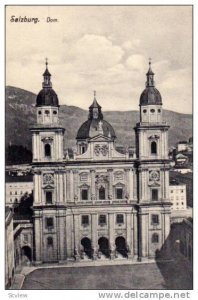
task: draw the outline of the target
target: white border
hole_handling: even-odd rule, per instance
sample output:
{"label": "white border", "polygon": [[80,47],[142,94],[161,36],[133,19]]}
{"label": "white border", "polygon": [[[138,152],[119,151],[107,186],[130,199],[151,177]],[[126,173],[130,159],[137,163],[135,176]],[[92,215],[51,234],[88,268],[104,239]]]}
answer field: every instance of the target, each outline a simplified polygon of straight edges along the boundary
{"label": "white border", "polygon": [[[197,161],[196,157],[197,151],[197,139],[196,135],[198,126],[197,109],[198,95],[197,90],[198,83],[197,72],[197,65],[198,41],[197,37],[198,19],[198,1],[162,1],[156,0],[149,3],[146,1],[106,1],[102,0],[98,1],[59,1],[57,2],[48,0],[46,1],[15,1],[17,0],[8,1],[2,0],[0,3],[0,34],[1,38],[0,55],[0,96],[1,94],[0,103],[0,110],[1,114],[0,119],[0,162],[0,213],[1,241],[4,240],[4,231],[5,225],[4,210],[4,172],[5,164],[4,160],[5,146],[5,107],[4,103],[5,95],[5,89],[4,85],[5,79],[4,75],[5,73],[5,55],[4,51],[5,47],[5,38],[4,34],[5,28],[4,14],[5,10],[5,5],[80,5],[134,5],[194,5],[194,82],[194,137],[194,182],[194,195],[196,195],[196,187],[197,171]],[[1,299],[5,299],[12,298],[10,294],[14,293],[16,299],[18,294],[27,294],[29,299],[41,298],[43,296],[48,297],[48,299],[80,299],[85,296],[87,300],[92,299],[98,299],[98,292],[90,290],[86,291],[80,290],[79,291],[73,290],[72,291],[68,290],[41,291],[37,290],[25,291],[4,291],[4,244],[1,243],[0,268],[0,283]],[[197,224],[197,203],[198,199],[194,198],[194,290],[190,291],[191,299],[197,299],[198,295],[197,257],[197,247],[198,241],[196,232]],[[117,289],[116,292],[120,292]]]}

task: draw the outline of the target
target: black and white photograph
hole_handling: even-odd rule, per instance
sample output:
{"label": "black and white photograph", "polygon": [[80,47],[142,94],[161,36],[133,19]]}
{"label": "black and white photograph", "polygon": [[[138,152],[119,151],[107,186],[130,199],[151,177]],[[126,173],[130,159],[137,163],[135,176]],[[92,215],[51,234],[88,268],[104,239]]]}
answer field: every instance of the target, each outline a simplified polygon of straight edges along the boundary
{"label": "black and white photograph", "polygon": [[171,291],[176,290],[180,298],[188,298],[188,291],[193,289],[193,5],[18,5],[5,5],[5,219],[5,290],[20,290],[24,292],[28,290],[99,290],[98,298],[128,298],[124,290],[130,293],[141,290]]}

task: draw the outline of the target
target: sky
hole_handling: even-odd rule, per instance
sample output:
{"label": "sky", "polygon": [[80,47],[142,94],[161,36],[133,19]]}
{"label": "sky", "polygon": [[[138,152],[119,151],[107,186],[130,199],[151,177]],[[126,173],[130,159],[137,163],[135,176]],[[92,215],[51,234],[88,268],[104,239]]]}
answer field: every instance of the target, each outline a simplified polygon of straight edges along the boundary
{"label": "sky", "polygon": [[[192,113],[192,6],[31,6],[8,6],[6,10],[6,84],[27,90],[37,94],[42,87],[42,75],[45,69],[45,58],[48,58],[49,70],[52,75],[53,88],[58,95],[60,104],[75,105],[87,110],[93,100],[93,91],[96,90],[97,100],[104,110],[138,110],[140,94],[145,87],[146,73],[148,69],[148,59],[152,58],[152,68],[155,74],[156,87],[162,94],[163,108],[183,113]],[[11,16],[20,17],[39,18],[39,23],[10,22]],[[58,20],[58,22],[47,22],[47,17]]]}

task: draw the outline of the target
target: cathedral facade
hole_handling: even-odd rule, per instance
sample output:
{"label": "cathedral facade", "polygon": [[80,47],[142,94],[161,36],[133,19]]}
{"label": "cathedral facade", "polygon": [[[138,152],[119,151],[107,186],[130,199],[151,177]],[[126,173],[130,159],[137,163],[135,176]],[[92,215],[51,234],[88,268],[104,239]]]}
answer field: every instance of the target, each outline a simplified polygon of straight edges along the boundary
{"label": "cathedral facade", "polygon": [[33,206],[34,218],[34,251],[35,263],[40,264],[46,262],[63,262],[70,259],[80,260],[85,259],[115,259],[124,258],[134,260],[142,260],[153,258],[166,242],[170,229],[169,171],[168,144],[168,132],[169,126],[163,120],[162,98],[154,83],[154,74],[149,63],[146,86],[140,97],[139,112],[139,121],[134,128],[136,139],[136,153],[131,157],[127,151],[123,154],[116,151],[115,146],[116,135],[112,126],[104,119],[101,107],[97,102],[95,93],[93,102],[89,108],[89,117],[79,128],[76,138],[77,148],[72,158],[64,154],[64,130],[59,121],[59,105],[58,96],[52,88],[51,75],[46,62],[46,69],[43,75],[43,86],[37,97],[36,104],[37,122],[30,128],[32,135],[33,157],[32,166],[34,174],[34,201]]}

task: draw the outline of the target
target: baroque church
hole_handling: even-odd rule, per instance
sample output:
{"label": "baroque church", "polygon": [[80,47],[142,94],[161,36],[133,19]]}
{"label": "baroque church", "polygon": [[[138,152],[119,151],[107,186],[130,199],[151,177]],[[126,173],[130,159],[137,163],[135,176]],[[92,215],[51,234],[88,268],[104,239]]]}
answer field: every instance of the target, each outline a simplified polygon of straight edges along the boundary
{"label": "baroque church", "polygon": [[42,89],[39,93],[36,100],[36,123],[30,128],[32,135],[33,157],[32,166],[34,174],[34,200],[33,205],[34,239],[34,259],[36,264],[47,262],[62,262],[72,259],[78,260],[87,259],[99,260],[104,259],[116,259],[123,258],[140,261],[155,257],[156,253],[165,245],[170,229],[169,171],[168,144],[168,131],[169,127],[163,119],[162,99],[159,91],[155,88],[154,77],[150,62],[146,78],[146,86],[140,97],[139,108],[139,120],[134,129],[136,140],[136,153],[131,157],[127,151],[124,155],[115,149],[116,133],[111,125],[104,118],[101,107],[96,99],[96,93],[90,107],[88,117],[76,133],[76,150],[72,158],[64,154],[64,130],[59,120],[59,102],[57,94],[52,88],[51,75],[46,61],[46,69],[43,75]]}

